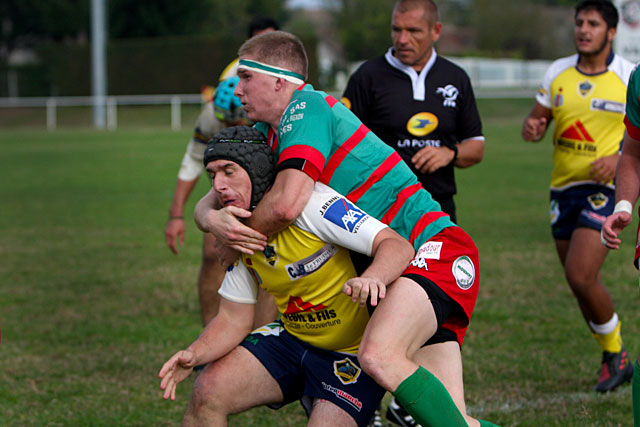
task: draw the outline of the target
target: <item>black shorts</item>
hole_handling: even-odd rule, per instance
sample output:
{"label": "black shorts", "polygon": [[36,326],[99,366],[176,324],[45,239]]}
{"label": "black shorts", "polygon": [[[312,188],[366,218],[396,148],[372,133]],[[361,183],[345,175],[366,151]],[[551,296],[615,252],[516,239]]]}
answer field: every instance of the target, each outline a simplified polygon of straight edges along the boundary
{"label": "black shorts", "polygon": [[360,368],[356,355],[335,352],[318,348],[296,338],[287,332],[279,321],[257,329],[240,344],[251,352],[265,367],[279,385],[284,396],[282,404],[268,405],[273,409],[278,409],[288,403],[299,400],[309,415],[314,399],[323,399],[331,402],[343,409],[361,426],[367,426],[386,391]]}

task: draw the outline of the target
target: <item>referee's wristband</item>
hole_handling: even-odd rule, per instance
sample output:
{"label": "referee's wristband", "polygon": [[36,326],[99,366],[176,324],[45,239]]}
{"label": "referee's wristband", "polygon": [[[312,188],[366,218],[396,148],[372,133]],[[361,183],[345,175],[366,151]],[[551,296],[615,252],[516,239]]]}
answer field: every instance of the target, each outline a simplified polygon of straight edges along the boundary
{"label": "referee's wristband", "polygon": [[613,213],[615,213],[614,214],[618,212],[625,212],[629,214],[630,215],[632,215],[633,206],[629,201],[625,200],[621,200],[616,203]]}

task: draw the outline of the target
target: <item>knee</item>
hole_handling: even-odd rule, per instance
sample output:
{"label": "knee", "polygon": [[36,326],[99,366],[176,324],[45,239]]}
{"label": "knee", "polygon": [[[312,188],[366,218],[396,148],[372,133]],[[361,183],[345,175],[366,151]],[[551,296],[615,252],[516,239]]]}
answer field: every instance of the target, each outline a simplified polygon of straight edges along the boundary
{"label": "knee", "polygon": [[[194,421],[201,420],[210,420],[212,416],[216,417],[228,415],[224,408],[224,406],[216,393],[217,388],[205,372],[202,372],[195,381],[191,397],[185,417]],[[196,424],[202,424],[196,422]]]}
{"label": "knee", "polygon": [[578,268],[570,266],[565,267],[565,276],[572,289],[577,292],[580,292],[590,287],[595,281],[595,277],[590,277],[590,275],[583,269]]}
{"label": "knee", "polygon": [[370,341],[363,341],[360,346],[358,354],[358,360],[363,370],[377,382],[384,387],[387,375],[387,368],[393,366],[392,354],[388,350],[388,346],[383,345]]}

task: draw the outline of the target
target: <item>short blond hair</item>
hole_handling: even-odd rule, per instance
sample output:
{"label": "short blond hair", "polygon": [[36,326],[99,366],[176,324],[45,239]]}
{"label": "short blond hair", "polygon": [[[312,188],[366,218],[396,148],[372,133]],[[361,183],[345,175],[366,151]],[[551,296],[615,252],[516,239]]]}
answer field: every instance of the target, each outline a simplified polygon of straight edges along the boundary
{"label": "short blond hair", "polygon": [[286,69],[302,75],[306,81],[308,70],[308,58],[302,42],[293,34],[283,31],[270,31],[256,36],[244,42],[238,52],[238,57],[249,57],[254,60],[266,64]]}

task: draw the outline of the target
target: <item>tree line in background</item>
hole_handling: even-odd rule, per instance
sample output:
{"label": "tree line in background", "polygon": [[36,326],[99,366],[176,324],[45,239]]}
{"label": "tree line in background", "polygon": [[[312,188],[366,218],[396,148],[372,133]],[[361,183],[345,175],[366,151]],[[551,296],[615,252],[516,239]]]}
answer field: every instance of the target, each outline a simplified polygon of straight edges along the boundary
{"label": "tree line in background", "polygon": [[[107,0],[109,55],[135,45],[155,45],[166,39],[168,45],[192,44],[193,57],[184,59],[181,64],[194,63],[211,68],[211,61],[222,61],[221,68],[235,55],[235,50],[246,37],[248,23],[255,16],[269,16],[281,23],[282,28],[299,35],[308,47],[320,40],[328,43],[338,52],[337,69],[344,68],[346,63],[365,59],[382,54],[390,45],[390,21],[394,0],[332,0],[324,11],[308,11],[286,8],[286,2],[281,0],[235,0],[231,3],[225,0],[192,0],[185,2],[170,0]],[[437,0],[443,24],[443,36],[438,48],[444,55],[467,56],[509,57],[526,59],[553,58],[573,52],[572,32],[573,0]],[[43,70],[51,67],[46,62],[66,57],[66,65],[75,63],[79,72],[88,72],[89,61],[76,59],[89,54],[90,24],[90,0],[3,0],[0,4],[0,74],[21,68],[24,76],[33,75],[35,91],[42,95],[70,93],[54,80],[70,73]],[[17,51],[36,52],[35,60],[9,65],[9,57]],[[0,96],[6,96],[5,81],[0,79]],[[153,68],[154,55],[150,54],[147,58],[149,66]],[[206,70],[209,76],[217,70]],[[132,89],[124,89],[124,93],[131,93]]]}

